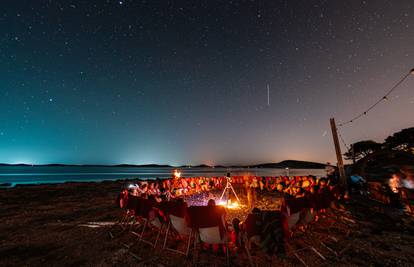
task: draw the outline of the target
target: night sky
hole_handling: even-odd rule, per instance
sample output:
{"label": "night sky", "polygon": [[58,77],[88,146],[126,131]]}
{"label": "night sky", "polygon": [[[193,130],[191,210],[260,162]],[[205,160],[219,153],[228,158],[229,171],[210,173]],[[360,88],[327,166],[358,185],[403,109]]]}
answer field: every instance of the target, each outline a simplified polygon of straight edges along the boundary
{"label": "night sky", "polygon": [[[0,163],[81,163],[114,164],[119,163],[202,164],[246,164],[278,161],[288,159],[336,162],[329,122],[329,117],[335,117],[338,123],[349,119],[378,100],[414,66],[414,4],[413,0],[331,1],[179,1],[89,0],[79,1],[8,0],[0,2]],[[340,129],[347,144],[367,138],[380,141],[394,132],[414,125],[414,76],[411,76],[383,103],[365,117]]]}

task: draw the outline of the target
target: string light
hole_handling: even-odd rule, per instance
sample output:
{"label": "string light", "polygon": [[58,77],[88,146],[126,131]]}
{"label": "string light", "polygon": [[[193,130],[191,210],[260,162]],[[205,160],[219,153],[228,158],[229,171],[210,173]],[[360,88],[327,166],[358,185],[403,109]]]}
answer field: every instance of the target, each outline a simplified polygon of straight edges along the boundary
{"label": "string light", "polygon": [[341,127],[351,123],[365,115],[380,103],[383,101],[387,101],[388,100],[388,96],[403,82],[407,79],[410,74],[414,75],[414,68],[407,73],[407,74],[402,77],[402,79],[397,82],[386,94],[371,106],[368,109],[349,120],[338,124],[338,127]]}
{"label": "string light", "polygon": [[339,136],[341,141],[346,148],[348,152],[349,150],[350,152],[350,148],[349,147],[344,140],[340,132],[339,131],[338,129],[337,132]]}

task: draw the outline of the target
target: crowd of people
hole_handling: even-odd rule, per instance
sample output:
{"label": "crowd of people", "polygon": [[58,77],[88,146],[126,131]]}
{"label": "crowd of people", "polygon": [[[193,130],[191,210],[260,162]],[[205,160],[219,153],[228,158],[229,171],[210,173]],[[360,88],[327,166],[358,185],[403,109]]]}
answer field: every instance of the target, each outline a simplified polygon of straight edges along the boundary
{"label": "crowd of people", "polygon": [[[170,201],[177,201],[182,202],[196,196],[203,196],[204,201],[209,198],[209,192],[213,190],[222,191],[230,180],[233,187],[240,193],[244,192],[246,194],[249,213],[246,220],[242,221],[235,217],[232,222],[231,243],[238,247],[243,243],[241,233],[250,233],[252,238],[249,237],[249,244],[255,244],[263,248],[270,254],[275,251],[283,254],[283,230],[281,217],[281,212],[260,211],[255,205],[255,197],[266,192],[274,192],[279,194],[285,199],[308,198],[318,194],[322,195],[324,191],[330,191],[333,185],[328,178],[318,178],[314,176],[285,176],[271,177],[249,176],[228,176],[216,177],[194,177],[190,178],[176,177],[169,179],[141,180],[136,183],[128,185],[128,193],[137,197],[149,199],[159,202]],[[206,206],[215,206],[216,204],[214,199],[210,199]],[[187,203],[191,205],[203,206],[205,203]]]}
{"label": "crowd of people", "polygon": [[[315,193],[326,187],[333,186],[328,178],[319,178],[310,175],[308,176],[282,176],[272,177],[268,176],[264,177],[258,176],[231,176],[230,180],[233,186],[239,190],[243,189],[247,196],[249,206],[253,207],[252,203],[256,198],[256,193],[261,191],[274,192],[278,192],[288,196],[297,197],[302,197],[309,193]],[[136,183],[128,185],[128,189],[132,195],[148,198],[153,198],[159,202],[163,200],[169,201],[171,199],[209,191],[214,189],[223,190],[229,177],[223,176],[221,177],[202,177],[180,178],[176,177],[169,179],[142,180]]]}

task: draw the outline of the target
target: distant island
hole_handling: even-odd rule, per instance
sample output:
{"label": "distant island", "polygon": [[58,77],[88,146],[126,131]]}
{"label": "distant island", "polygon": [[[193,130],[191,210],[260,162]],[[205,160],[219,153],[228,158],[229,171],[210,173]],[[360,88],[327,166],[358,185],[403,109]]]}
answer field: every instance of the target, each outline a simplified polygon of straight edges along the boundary
{"label": "distant island", "polygon": [[12,164],[0,163],[0,166],[22,166],[37,167],[41,166],[48,167],[67,167],[71,166],[84,167],[124,167],[147,168],[275,168],[280,169],[284,168],[301,169],[324,169],[326,166],[326,164],[314,162],[293,160],[286,160],[276,163],[264,163],[252,165],[237,165],[225,166],[221,165],[211,166],[205,164],[195,165],[187,165],[175,166],[160,164],[145,164],[141,165],[129,164],[104,165],[96,164],[41,164],[37,165],[27,164]]}
{"label": "distant island", "polygon": [[285,160],[278,163],[268,163],[260,164],[249,166],[251,168],[283,168],[302,169],[324,169],[326,166],[326,164],[305,161],[291,160]]}

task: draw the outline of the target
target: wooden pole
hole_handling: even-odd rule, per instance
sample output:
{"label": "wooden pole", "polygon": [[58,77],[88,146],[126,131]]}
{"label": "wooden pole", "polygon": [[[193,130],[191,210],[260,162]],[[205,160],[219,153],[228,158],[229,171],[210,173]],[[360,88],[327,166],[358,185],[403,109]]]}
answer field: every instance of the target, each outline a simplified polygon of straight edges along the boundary
{"label": "wooden pole", "polygon": [[345,195],[348,195],[347,181],[343,162],[341,150],[338,137],[336,125],[335,120],[334,118],[331,118],[330,121],[333,139],[336,153],[338,169],[339,169],[340,183],[343,187],[345,191]]}

